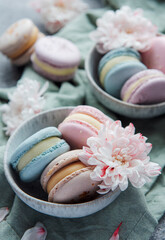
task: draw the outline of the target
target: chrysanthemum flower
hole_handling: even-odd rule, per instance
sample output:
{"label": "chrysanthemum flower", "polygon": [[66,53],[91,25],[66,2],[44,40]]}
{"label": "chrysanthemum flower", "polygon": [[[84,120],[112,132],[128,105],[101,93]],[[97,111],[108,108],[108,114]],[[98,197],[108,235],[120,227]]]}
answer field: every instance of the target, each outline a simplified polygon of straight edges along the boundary
{"label": "chrysanthemum flower", "polygon": [[2,120],[6,125],[7,126],[3,129],[6,130],[6,135],[11,135],[20,124],[24,121],[36,114],[42,111],[43,108],[45,103],[45,100],[43,96],[44,92],[47,90],[48,86],[48,82],[45,83],[41,89],[40,88],[40,84],[38,81],[25,78],[24,81],[19,84],[14,92],[14,93],[9,95],[9,103],[7,104],[2,105],[0,109],[2,112]]}
{"label": "chrysanthemum flower", "polygon": [[88,5],[80,0],[34,0],[32,3],[33,8],[38,12],[40,13],[46,28],[50,33],[55,33],[70,21],[77,16],[82,12],[84,12],[88,7]]}
{"label": "chrysanthemum flower", "polygon": [[131,10],[129,6],[123,6],[122,8],[114,12],[115,11],[110,10],[105,13],[102,18],[97,19],[97,29],[90,34],[91,38],[96,42],[96,47],[99,53],[105,53],[113,49],[120,47],[131,47],[137,50],[142,52],[148,50],[151,44],[151,39],[158,34],[157,27],[154,25],[147,18],[143,17],[143,13],[142,9]]}
{"label": "chrysanthemum flower", "polygon": [[118,186],[122,192],[128,187],[128,179],[133,186],[138,188],[142,187],[145,183],[150,181],[150,177],[153,177],[159,175],[161,170],[160,166],[156,163],[150,162],[150,158],[148,155],[151,150],[152,146],[150,143],[146,143],[147,138],[143,136],[139,133],[135,135],[135,130],[134,125],[130,123],[128,127],[123,128],[120,121],[116,121],[112,123],[108,122],[102,126],[97,137],[92,137],[88,138],[87,143],[88,147],[83,147],[83,152],[80,156],[80,160],[85,164],[95,166],[95,167],[91,175],[92,180],[102,181],[99,187],[101,188],[97,191],[101,194],[107,193],[111,190],[114,191]]}

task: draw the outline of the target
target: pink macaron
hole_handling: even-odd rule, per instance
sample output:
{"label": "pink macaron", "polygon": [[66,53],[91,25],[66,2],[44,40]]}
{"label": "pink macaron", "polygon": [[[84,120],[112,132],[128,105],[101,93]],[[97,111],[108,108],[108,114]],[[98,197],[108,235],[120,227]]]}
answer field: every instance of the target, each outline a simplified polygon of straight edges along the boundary
{"label": "pink macaron", "polygon": [[39,40],[38,40],[35,46],[35,52],[32,56],[31,58],[33,66],[34,69],[40,74],[51,80],[55,81],[60,82],[72,79],[75,73],[80,62],[80,54],[79,50],[75,44],[68,40],[60,37],[48,36],[47,36],[43,38]]}
{"label": "pink macaron", "polygon": [[41,176],[40,182],[42,187],[48,194],[48,201],[52,202],[61,203],[72,203],[85,201],[90,200],[96,195],[98,188],[99,181],[95,181],[90,178],[90,174],[92,173],[92,166],[85,166],[79,159],[79,154],[84,150],[73,150],[61,155],[55,159],[46,167]]}
{"label": "pink macaron", "polygon": [[151,46],[149,50],[145,52],[141,53],[142,58],[142,62],[150,69],[156,69],[162,71],[164,74],[165,72],[165,35],[161,35],[156,37],[151,40]]}
{"label": "pink macaron", "polygon": [[74,108],[74,109],[69,115],[69,116],[65,118],[63,122],[58,126],[59,131],[61,132],[64,139],[69,142],[70,145],[72,149],[81,149],[82,147],[87,145],[87,140],[88,138],[93,136],[97,136],[98,132],[101,128],[101,124],[105,124],[106,121],[113,121],[112,119],[108,117],[102,112],[96,108],[89,106],[85,105],[81,105]]}
{"label": "pink macaron", "polygon": [[165,76],[161,71],[153,69],[148,69],[143,71],[142,71],[134,75],[129,79],[127,81],[123,86],[121,92],[121,99],[126,102],[134,104],[154,104],[158,103],[163,102],[165,101]]}

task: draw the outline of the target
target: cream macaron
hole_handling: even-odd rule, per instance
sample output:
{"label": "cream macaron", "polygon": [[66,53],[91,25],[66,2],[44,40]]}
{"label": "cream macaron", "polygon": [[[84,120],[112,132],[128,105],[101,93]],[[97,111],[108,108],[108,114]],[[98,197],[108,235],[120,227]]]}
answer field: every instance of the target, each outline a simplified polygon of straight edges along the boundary
{"label": "cream macaron", "polygon": [[0,38],[0,51],[5,55],[11,60],[13,64],[20,66],[25,64],[30,61],[31,54],[33,53],[34,49],[34,45],[36,41],[40,38],[44,36],[44,34],[40,33],[38,29],[33,22],[29,19],[24,18],[18,21],[11,25],[3,34]]}
{"label": "cream macaron", "polygon": [[43,188],[48,194],[48,201],[52,202],[61,203],[72,203],[85,201],[90,200],[97,194],[98,187],[99,181],[95,181],[90,178],[90,174],[92,173],[92,167],[84,165],[79,159],[79,154],[81,154],[83,150],[79,149],[69,151],[61,155],[55,159],[46,167],[41,176],[40,182]]}

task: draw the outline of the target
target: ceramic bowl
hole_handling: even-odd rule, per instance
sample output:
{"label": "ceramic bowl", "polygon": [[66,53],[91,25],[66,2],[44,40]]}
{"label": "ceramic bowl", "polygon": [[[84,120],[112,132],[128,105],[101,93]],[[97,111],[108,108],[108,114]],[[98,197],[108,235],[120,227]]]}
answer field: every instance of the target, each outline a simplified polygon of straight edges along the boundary
{"label": "ceramic bowl", "polygon": [[13,170],[10,165],[9,160],[13,152],[18,145],[28,137],[41,129],[49,126],[53,126],[57,127],[64,119],[70,112],[74,108],[70,107],[65,108],[58,108],[48,111],[39,114],[22,124],[8,140],[5,152],[4,159],[4,169],[6,177],[8,181],[12,188],[19,198],[29,206],[38,211],[50,215],[60,217],[70,218],[74,218],[86,216],[96,212],[102,209],[111,203],[120,193],[119,189],[113,192],[109,192],[108,194],[102,195],[95,199],[87,202],[76,204],[66,204],[52,203],[47,201],[47,196],[42,189],[39,183],[30,184],[22,183],[16,173]]}
{"label": "ceramic bowl", "polygon": [[98,64],[103,55],[99,54],[96,49],[95,46],[90,52],[85,62],[85,67],[88,79],[92,90],[97,99],[106,107],[114,112],[122,115],[127,117],[136,118],[150,118],[155,117],[161,115],[165,113],[165,102],[157,104],[147,105],[140,105],[127,103],[110,95],[102,89],[99,83],[98,70]]}

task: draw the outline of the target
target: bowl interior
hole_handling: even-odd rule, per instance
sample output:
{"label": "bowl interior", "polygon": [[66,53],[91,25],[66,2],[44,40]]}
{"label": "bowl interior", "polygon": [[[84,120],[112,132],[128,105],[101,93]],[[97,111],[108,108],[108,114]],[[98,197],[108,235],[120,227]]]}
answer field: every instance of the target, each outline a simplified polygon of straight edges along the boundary
{"label": "bowl interior", "polygon": [[96,97],[104,106],[113,111],[124,116],[132,118],[151,118],[165,113],[165,102],[159,103],[158,104],[144,105],[133,104],[127,103],[110,95],[102,89],[102,88],[99,81],[98,70],[98,66],[100,59],[104,56],[97,52],[96,48],[94,47],[89,54],[87,58],[85,63],[85,67],[88,79],[91,86],[91,88],[93,92]]}
{"label": "bowl interior", "polygon": [[39,180],[32,183],[23,183],[19,178],[15,172],[12,168],[10,164],[10,160],[11,156],[15,149],[20,143],[33,134],[41,129],[49,126],[53,126],[57,127],[71,111],[73,107],[66,107],[62,108],[58,108],[41,113],[30,119],[21,125],[9,139],[6,148],[4,158],[4,169],[6,177],[9,183],[14,191],[18,196],[22,200],[28,205],[38,211],[50,215],[60,217],[68,217],[70,218],[81,217],[89,215],[100,210],[112,202],[120,193],[119,189],[113,192],[109,192],[108,194],[98,196],[96,199],[87,202],[74,204],[64,204],[52,203],[47,201],[47,195],[42,189]]}

